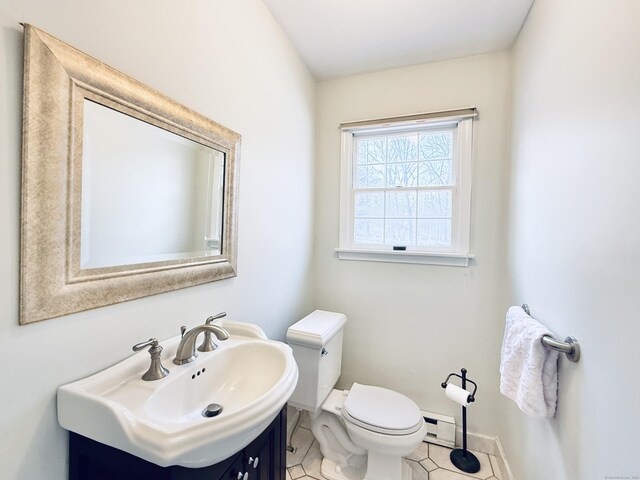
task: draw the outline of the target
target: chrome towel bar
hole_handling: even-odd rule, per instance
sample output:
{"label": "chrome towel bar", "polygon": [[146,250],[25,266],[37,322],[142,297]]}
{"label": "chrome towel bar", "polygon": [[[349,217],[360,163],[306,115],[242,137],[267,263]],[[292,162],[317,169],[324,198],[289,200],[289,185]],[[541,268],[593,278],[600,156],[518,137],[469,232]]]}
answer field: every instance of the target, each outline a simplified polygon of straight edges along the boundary
{"label": "chrome towel bar", "polygon": [[[576,338],[571,336],[566,337],[564,342],[559,341],[551,336],[547,335],[542,337],[541,341],[544,346],[565,354],[570,361],[574,362],[578,362],[580,358],[580,345]],[[526,304],[522,304],[522,308],[529,316],[531,315],[529,306]]]}

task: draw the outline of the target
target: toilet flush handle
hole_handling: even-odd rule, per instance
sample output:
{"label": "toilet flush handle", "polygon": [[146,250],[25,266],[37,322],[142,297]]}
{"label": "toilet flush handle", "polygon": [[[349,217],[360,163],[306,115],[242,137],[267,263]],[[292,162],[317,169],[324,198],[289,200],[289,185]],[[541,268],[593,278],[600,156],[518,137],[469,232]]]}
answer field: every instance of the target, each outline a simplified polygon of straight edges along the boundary
{"label": "toilet flush handle", "polygon": [[327,356],[329,352],[324,348],[322,348],[321,352],[321,356],[323,357]]}

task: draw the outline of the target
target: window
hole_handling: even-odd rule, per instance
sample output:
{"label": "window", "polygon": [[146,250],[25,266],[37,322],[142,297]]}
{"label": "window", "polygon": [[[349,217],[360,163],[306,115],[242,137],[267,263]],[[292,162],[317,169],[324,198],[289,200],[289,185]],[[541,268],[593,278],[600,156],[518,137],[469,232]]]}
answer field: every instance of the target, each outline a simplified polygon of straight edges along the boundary
{"label": "window", "polygon": [[476,109],[469,109],[360,122],[342,124],[342,166],[340,246],[337,250],[340,259],[459,265],[466,265],[473,256],[469,254],[470,195],[471,177],[472,127]]}

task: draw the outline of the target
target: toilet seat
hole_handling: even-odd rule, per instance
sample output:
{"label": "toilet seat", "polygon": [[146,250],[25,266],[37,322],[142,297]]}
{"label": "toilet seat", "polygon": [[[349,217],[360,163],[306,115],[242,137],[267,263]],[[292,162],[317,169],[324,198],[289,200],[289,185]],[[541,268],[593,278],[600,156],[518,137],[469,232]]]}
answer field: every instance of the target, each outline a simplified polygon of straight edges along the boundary
{"label": "toilet seat", "polygon": [[416,432],[422,428],[424,421],[417,405],[409,398],[397,392],[379,387],[354,383],[342,407],[342,417],[348,422],[370,431],[388,435],[409,435]]}

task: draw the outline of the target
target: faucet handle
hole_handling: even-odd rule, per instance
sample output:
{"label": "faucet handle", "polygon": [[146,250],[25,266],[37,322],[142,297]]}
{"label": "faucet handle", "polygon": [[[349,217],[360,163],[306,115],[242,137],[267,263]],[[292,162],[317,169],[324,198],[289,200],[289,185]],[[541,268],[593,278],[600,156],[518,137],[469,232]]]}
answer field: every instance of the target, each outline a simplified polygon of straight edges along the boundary
{"label": "faucet handle", "polygon": [[204,324],[209,325],[214,321],[218,319],[226,317],[226,312],[221,312],[213,316],[209,316],[206,320]]}
{"label": "faucet handle", "polygon": [[184,337],[185,333],[186,333],[187,327],[184,325],[180,327],[181,334],[181,338]]}
{"label": "faucet handle", "polygon": [[[217,344],[213,342],[212,335],[210,331],[205,331],[204,339],[202,343],[198,348],[198,351],[205,352],[209,352],[214,350],[217,348]],[[221,312],[217,314],[209,317],[205,320],[205,325],[210,325],[216,320],[227,316],[226,312]]]}
{"label": "faucet handle", "polygon": [[139,351],[147,347],[151,347],[148,352],[151,356],[151,364],[148,370],[143,374],[142,379],[146,381],[151,381],[163,378],[169,374],[169,370],[162,366],[160,356],[163,349],[162,348],[156,338],[152,338],[147,341],[139,343],[132,347],[133,351]]}
{"label": "faucet handle", "polygon": [[160,348],[159,347],[159,343],[156,338],[152,338],[147,341],[136,344],[132,347],[132,350],[136,352],[141,350],[149,346],[150,347],[150,354],[152,349]]}

